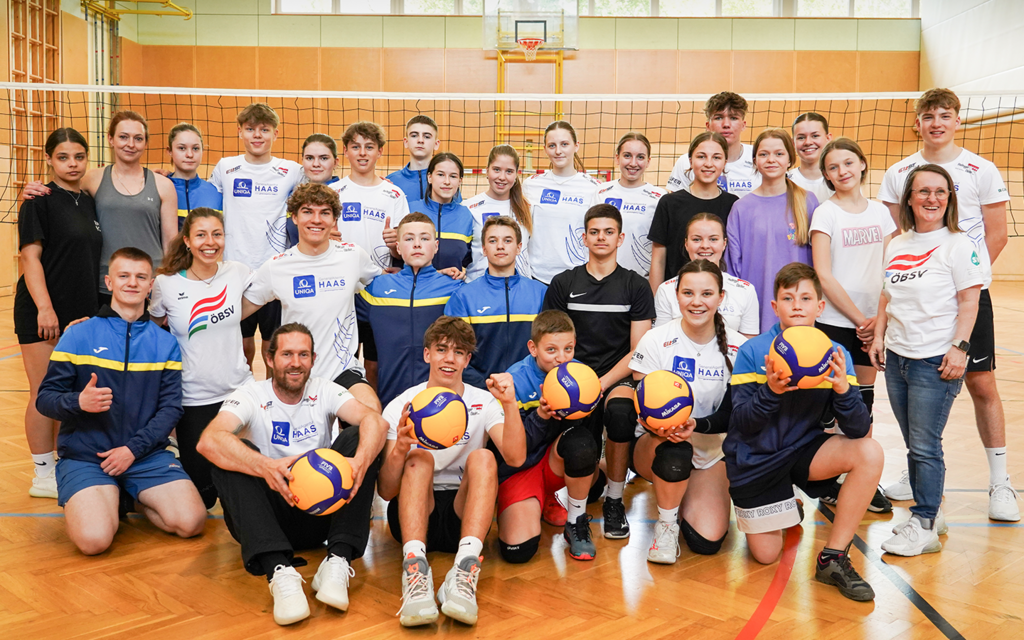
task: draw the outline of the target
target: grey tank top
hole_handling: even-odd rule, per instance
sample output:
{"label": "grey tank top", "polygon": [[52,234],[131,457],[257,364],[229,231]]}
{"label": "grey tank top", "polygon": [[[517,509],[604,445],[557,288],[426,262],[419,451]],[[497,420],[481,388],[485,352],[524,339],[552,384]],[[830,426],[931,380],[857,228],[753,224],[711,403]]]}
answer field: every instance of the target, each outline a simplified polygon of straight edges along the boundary
{"label": "grey tank top", "polygon": [[105,167],[101,183],[94,196],[96,211],[103,237],[100,265],[99,292],[109,294],[103,277],[108,273],[110,255],[116,250],[126,247],[135,247],[149,254],[156,269],[161,265],[163,248],[161,234],[161,200],[154,175],[149,169],[144,169],[145,185],[141,192],[132,196],[122,195],[112,184],[112,165]]}

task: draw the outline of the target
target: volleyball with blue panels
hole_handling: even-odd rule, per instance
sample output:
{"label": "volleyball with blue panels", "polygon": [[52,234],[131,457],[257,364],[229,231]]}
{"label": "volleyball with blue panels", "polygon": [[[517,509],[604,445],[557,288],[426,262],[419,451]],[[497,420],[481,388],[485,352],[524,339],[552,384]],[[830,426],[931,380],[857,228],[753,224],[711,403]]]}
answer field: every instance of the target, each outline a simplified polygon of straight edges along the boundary
{"label": "volleyball with blue panels", "polygon": [[288,482],[297,507],[312,515],[330,515],[346,504],[351,497],[354,484],[352,470],[348,460],[341,454],[329,448],[319,448],[308,452],[296,460],[290,468],[292,479]]}
{"label": "volleyball with blue panels", "polygon": [[459,442],[465,436],[468,420],[467,407],[459,394],[444,387],[429,387],[416,394],[411,403],[409,418],[413,425],[413,434],[420,446],[427,449],[436,450],[445,449]]}
{"label": "volleyball with blue panels", "polygon": [[543,396],[554,413],[562,418],[577,419],[587,416],[596,408],[601,396],[601,386],[599,378],[590,367],[580,362],[574,360],[563,363],[550,371],[545,378],[542,390]]}
{"label": "volleyball with blue panels", "polygon": [[656,429],[669,429],[681,426],[690,418],[694,403],[692,391],[685,379],[671,371],[659,370],[650,373],[638,384],[634,396],[635,409],[648,427]]}
{"label": "volleyball with blue panels", "polygon": [[833,344],[826,334],[814,327],[804,326],[787,328],[773,340],[769,355],[776,370],[784,376],[791,376],[790,386],[796,386],[802,389],[809,389],[817,387],[829,373],[829,362],[833,349]]}

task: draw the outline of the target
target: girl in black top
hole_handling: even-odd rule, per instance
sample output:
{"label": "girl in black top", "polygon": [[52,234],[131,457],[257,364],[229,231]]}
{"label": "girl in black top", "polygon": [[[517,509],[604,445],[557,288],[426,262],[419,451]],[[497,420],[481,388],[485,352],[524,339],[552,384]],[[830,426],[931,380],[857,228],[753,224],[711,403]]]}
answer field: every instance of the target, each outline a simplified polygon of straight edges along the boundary
{"label": "girl in black top", "polygon": [[58,423],[37,413],[35,404],[38,387],[46,372],[49,359],[60,335],[71,320],[95,314],[98,309],[98,293],[96,288],[102,239],[92,196],[80,189],[88,161],[88,145],[83,136],[72,128],[61,128],[51,133],[45,144],[46,163],[53,169],[53,181],[47,184],[51,194],[22,202],[19,216],[20,264],[23,275],[18,281],[14,306],[15,331],[19,341],[30,390],[25,417],[26,436],[35,465],[36,474],[29,494],[35,497],[57,498],[55,477],[54,440]]}

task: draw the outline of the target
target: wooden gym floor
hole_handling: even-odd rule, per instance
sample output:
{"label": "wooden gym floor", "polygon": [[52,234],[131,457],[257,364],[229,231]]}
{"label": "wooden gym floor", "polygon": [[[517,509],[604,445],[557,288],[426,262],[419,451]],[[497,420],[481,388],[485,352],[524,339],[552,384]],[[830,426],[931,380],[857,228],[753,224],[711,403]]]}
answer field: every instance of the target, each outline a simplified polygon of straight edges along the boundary
{"label": "wooden gym floor", "polygon": [[[479,595],[481,610],[478,626],[467,627],[442,618],[435,626],[403,631],[394,615],[400,608],[400,548],[387,531],[383,501],[375,505],[370,544],[364,558],[354,563],[350,612],[341,613],[310,598],[312,618],[289,628],[277,627],[271,616],[272,603],[265,579],[249,576],[241,566],[239,551],[218,515],[211,515],[203,535],[187,541],[169,537],[133,514],[121,527],[112,549],[99,557],[83,558],[66,538],[62,516],[54,501],[28,497],[32,467],[22,429],[27,387],[12,326],[10,297],[0,299],[0,629],[4,638],[252,638],[421,637],[426,636],[558,638],[710,638],[1006,638],[1024,638],[1024,524],[992,523],[987,518],[987,467],[966,389],[957,400],[945,433],[947,474],[945,510],[950,530],[942,552],[910,559],[879,554],[893,521],[907,519],[909,503],[899,503],[893,515],[866,515],[859,532],[853,561],[877,592],[875,603],[855,603],[813,580],[813,561],[829,530],[828,511],[810,500],[802,527],[791,529],[782,563],[762,567],[748,557],[742,535],[732,528],[721,553],[712,557],[697,556],[685,549],[675,566],[658,566],[645,562],[657,510],[648,484],[640,479],[628,487],[626,497],[633,534],[627,542],[597,538],[597,561],[580,563],[567,557],[560,531],[545,525],[541,551],[529,565],[506,565],[497,554],[495,526],[488,537]],[[997,283],[993,286],[999,359],[997,375],[1006,411],[1011,479],[1024,486],[1024,319],[1024,283]],[[883,484],[896,481],[906,464],[904,448],[879,379],[875,434],[887,452]],[[450,554],[431,554],[436,584],[452,565]],[[309,565],[299,570],[309,584],[324,553],[305,552]],[[600,507],[593,504],[594,532],[600,536]]]}

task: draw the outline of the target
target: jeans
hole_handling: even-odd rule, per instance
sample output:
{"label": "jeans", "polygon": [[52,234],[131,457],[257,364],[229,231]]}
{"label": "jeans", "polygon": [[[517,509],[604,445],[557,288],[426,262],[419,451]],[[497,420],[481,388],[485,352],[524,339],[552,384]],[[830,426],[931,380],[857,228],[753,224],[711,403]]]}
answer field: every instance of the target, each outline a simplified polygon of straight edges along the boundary
{"label": "jeans", "polygon": [[916,504],[909,510],[921,518],[934,519],[940,506],[943,493],[945,469],[943,458],[942,437],[953,401],[962,388],[963,378],[942,380],[938,370],[944,355],[919,360],[903,357],[887,349],[885,379],[890,403],[908,449],[908,463],[909,479]]}

